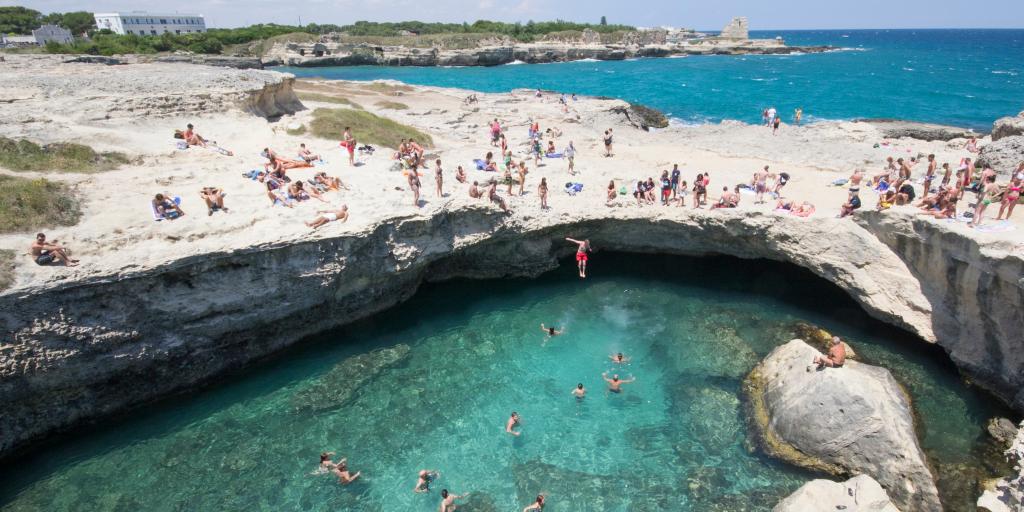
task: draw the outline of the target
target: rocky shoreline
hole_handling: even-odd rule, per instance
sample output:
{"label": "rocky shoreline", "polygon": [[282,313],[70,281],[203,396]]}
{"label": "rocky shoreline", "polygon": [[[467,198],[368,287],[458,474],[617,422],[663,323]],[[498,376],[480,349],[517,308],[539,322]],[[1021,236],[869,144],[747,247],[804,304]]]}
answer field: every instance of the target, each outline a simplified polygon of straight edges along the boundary
{"label": "rocky shoreline", "polygon": [[601,61],[619,61],[637,58],[657,58],[714,55],[730,56],[749,55],[786,55],[800,53],[820,53],[837,50],[829,46],[812,46],[806,47],[747,44],[711,45],[682,48],[659,46],[585,45],[550,44],[524,44],[520,45],[451,50],[386,46],[359,45],[339,51],[331,55],[305,57],[287,46],[271,50],[263,60],[265,66],[323,67],[368,65],[377,66],[416,66],[425,67],[448,66],[495,66],[515,63],[536,64],[577,61],[589,59]]}

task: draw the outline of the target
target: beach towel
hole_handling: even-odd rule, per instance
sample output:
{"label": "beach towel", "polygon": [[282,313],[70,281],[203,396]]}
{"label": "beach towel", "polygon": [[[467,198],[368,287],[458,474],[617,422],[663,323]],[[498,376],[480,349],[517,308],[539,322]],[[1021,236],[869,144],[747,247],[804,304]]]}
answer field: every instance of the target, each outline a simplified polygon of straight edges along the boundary
{"label": "beach towel", "polygon": [[563,158],[563,153],[549,153],[545,154],[546,158],[558,159]]}
{"label": "beach towel", "polygon": [[477,170],[484,170],[486,166],[486,162],[484,160],[480,159],[474,159],[473,161],[475,166]]}
{"label": "beach towel", "polygon": [[[165,220],[165,216],[161,215],[151,200],[150,204],[153,216],[155,221],[160,221]],[[175,196],[173,199],[174,204],[180,206],[181,200],[180,196]],[[170,217],[175,219],[176,217]]]}
{"label": "beach towel", "polygon": [[987,224],[983,224],[975,227],[976,230],[981,232],[992,233],[1007,232],[1015,230],[1015,226],[1008,220],[1004,220]]}
{"label": "beach towel", "polygon": [[258,169],[254,169],[241,174],[243,177],[256,181],[261,171]]}
{"label": "beach towel", "polygon": [[182,140],[181,140],[174,141],[177,150],[187,150],[189,146],[188,146],[187,142],[186,142]]}
{"label": "beach towel", "polygon": [[571,196],[575,196],[578,193],[582,191],[583,187],[583,183],[573,183],[569,182],[571,183],[566,183],[565,192]]}
{"label": "beach towel", "polygon": [[842,186],[846,185],[849,181],[849,179],[845,178],[835,179],[831,184],[831,185],[836,186]]}
{"label": "beach towel", "polygon": [[755,191],[749,188],[740,188],[740,193],[744,195],[749,195],[753,196],[757,194],[756,193]]}

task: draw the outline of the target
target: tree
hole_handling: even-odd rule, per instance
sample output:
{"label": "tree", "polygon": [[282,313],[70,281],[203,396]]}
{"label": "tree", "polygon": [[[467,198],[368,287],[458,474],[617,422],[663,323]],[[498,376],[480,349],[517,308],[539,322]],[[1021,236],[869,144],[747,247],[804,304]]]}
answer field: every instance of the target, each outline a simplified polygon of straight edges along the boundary
{"label": "tree", "polygon": [[605,16],[601,16],[600,23],[600,25],[605,26],[607,25],[607,21]]}
{"label": "tree", "polygon": [[41,25],[41,13],[37,11],[23,7],[0,7],[0,33],[27,34]]}
{"label": "tree", "polygon": [[93,13],[82,11],[63,13],[55,24],[62,26],[68,29],[74,36],[80,36],[84,33],[89,32],[95,29],[95,19]]}

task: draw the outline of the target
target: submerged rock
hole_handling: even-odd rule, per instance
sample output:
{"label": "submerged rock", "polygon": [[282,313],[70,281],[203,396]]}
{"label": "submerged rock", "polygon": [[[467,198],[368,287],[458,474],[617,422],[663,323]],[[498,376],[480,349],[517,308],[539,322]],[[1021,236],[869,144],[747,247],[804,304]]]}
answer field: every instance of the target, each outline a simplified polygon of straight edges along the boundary
{"label": "submerged rock", "polygon": [[1017,433],[1009,449],[1005,451],[1006,457],[1014,463],[1014,474],[990,483],[988,487],[977,500],[977,508],[982,511],[993,512],[1018,512],[1024,509],[1024,420],[1018,427]]}
{"label": "submerged rock", "polygon": [[886,491],[873,479],[867,475],[859,475],[844,482],[834,482],[829,480],[819,479],[809,482],[774,507],[772,512],[803,512],[844,510],[846,512],[899,512],[898,508],[892,504]]}
{"label": "submerged rock", "polygon": [[1005,418],[990,418],[986,425],[986,429],[990,436],[1004,449],[1009,448],[1018,434],[1018,428],[1013,422]]}
{"label": "submerged rock", "polygon": [[904,510],[942,511],[937,489],[925,457],[917,441],[909,399],[888,370],[851,361],[841,368],[807,371],[818,352],[799,338],[777,348],[749,374],[744,389],[747,396],[751,422],[758,443],[768,454],[800,466],[840,475],[863,473],[872,476],[888,491],[897,505]]}
{"label": "submerged rock", "polygon": [[339,407],[351,399],[359,388],[376,377],[381,372],[407,358],[411,350],[408,345],[400,344],[393,347],[373,351],[348,358],[336,365],[319,379],[309,386],[298,391],[292,399],[293,408],[297,411],[322,411]]}

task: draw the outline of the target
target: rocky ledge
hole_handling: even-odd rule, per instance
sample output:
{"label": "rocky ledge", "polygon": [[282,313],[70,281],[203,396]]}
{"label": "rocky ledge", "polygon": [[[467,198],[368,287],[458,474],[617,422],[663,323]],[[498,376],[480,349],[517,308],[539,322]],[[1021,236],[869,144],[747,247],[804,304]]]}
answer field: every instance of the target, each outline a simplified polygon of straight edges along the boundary
{"label": "rocky ledge", "polygon": [[768,454],[799,466],[838,475],[865,474],[872,476],[884,487],[903,510],[942,511],[939,495],[925,456],[918,443],[909,399],[888,370],[849,360],[842,368],[815,368],[810,363],[821,353],[800,340],[793,340],[773,350],[750,374],[744,384],[750,412],[749,416],[757,442]]}

